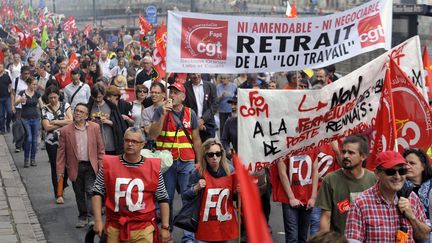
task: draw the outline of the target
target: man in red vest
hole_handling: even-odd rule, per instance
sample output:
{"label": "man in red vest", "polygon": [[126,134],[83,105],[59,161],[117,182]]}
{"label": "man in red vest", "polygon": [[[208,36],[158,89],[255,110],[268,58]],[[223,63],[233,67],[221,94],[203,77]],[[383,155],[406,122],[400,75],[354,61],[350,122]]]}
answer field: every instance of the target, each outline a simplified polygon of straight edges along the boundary
{"label": "man in red vest", "polygon": [[95,223],[93,228],[96,234],[101,235],[104,228],[102,220],[102,198],[105,197],[106,213],[106,218],[105,231],[109,242],[159,242],[159,232],[156,220],[156,209],[155,202],[157,201],[160,209],[161,227],[160,235],[162,242],[168,242],[171,238],[169,227],[169,211],[168,196],[160,169],[160,159],[156,158],[145,158],[139,154],[145,143],[145,138],[139,128],[132,127],[127,129],[124,135],[124,154],[119,156],[115,155],[112,156],[106,155],[103,160],[103,168],[100,168],[93,189],[94,195],[92,199],[92,203]]}
{"label": "man in red vest", "polygon": [[[199,133],[198,121],[196,113],[190,108],[182,105],[186,97],[184,86],[179,83],[175,83],[169,86],[170,92],[170,100],[166,101],[164,105],[156,109],[151,126],[149,130],[149,138],[156,141],[157,150],[168,150],[172,153],[173,159],[173,165],[163,174],[165,183],[169,196],[170,212],[173,212],[173,201],[176,188],[180,188],[179,192],[183,194],[187,187],[190,173],[194,168],[195,160],[199,164],[202,159],[201,150],[201,141]],[[185,231],[182,242],[193,242],[194,238],[191,232]],[[170,218],[171,231],[173,215],[171,213]],[[185,201],[182,196],[182,202],[184,206]]]}

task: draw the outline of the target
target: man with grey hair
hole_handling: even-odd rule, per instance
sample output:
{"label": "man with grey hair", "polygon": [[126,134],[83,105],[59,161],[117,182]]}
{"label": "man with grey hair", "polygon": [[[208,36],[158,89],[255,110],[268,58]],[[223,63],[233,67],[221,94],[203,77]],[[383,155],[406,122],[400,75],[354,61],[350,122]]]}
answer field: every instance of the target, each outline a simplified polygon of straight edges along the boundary
{"label": "man with grey hair", "polygon": [[[152,65],[153,61],[151,57],[150,56],[146,56],[142,59],[141,64],[142,69],[138,71],[135,80],[135,85],[144,84],[145,81],[151,81],[155,80],[158,76],[158,74]],[[147,88],[150,88],[151,82],[150,84]]]}
{"label": "man with grey hair", "polygon": [[103,166],[99,169],[98,174],[93,187],[93,194],[92,203],[95,222],[93,229],[100,236],[104,228],[102,218],[102,198],[105,198],[106,212],[106,231],[108,238],[108,242],[117,242],[126,240],[136,242],[152,242],[159,237],[156,219],[156,200],[160,209],[161,226],[160,233],[161,239],[164,243],[171,239],[169,223],[169,214],[170,210],[168,202],[168,196],[160,168],[161,163],[159,158],[144,158],[140,153],[146,142],[145,137],[139,128],[133,127],[127,129],[124,135],[123,144],[124,154],[113,156],[105,156],[103,159]]}
{"label": "man with grey hair", "polygon": [[108,60],[108,55],[106,50],[102,50],[100,55],[100,59],[98,63],[101,69],[102,75],[104,77],[109,80],[111,79],[110,62],[109,58]]}

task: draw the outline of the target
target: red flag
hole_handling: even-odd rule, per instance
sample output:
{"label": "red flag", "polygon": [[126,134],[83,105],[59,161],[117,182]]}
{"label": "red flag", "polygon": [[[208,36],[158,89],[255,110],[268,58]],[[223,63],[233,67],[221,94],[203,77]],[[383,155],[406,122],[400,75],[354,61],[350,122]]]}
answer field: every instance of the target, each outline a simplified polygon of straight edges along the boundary
{"label": "red flag", "polygon": [[248,242],[253,243],[266,243],[273,242],[269,232],[267,222],[266,224],[265,218],[261,209],[261,202],[257,186],[253,183],[253,179],[246,170],[244,166],[240,161],[240,160],[236,154],[233,157],[233,163],[235,168],[237,179],[240,185],[241,196],[242,202],[242,207],[244,216],[246,223],[246,228],[247,232]]}
{"label": "red flag", "polygon": [[33,36],[31,35],[29,36],[27,36],[26,39],[26,46],[24,47],[31,48],[32,46],[33,40]]}
{"label": "red flag", "polygon": [[139,19],[139,23],[141,31],[141,32],[145,33],[143,34],[145,35],[152,30],[152,25],[149,23],[148,22],[143,16],[140,16]]}
{"label": "red flag", "polygon": [[150,48],[150,44],[149,43],[146,39],[146,35],[141,32],[140,33],[140,46],[144,47],[145,48]]}
{"label": "red flag", "polygon": [[397,138],[399,151],[407,147],[422,148],[426,151],[432,145],[432,111],[427,101],[410,79],[393,59],[390,59],[390,71],[392,81],[394,112],[395,110],[395,121],[397,128]]}
{"label": "red flag", "polygon": [[77,30],[77,29],[74,17],[72,16],[70,16],[66,19],[65,20],[63,26],[64,31],[67,33],[72,34],[76,34]]}
{"label": "red flag", "polygon": [[5,56],[3,51],[1,47],[0,50],[0,62],[2,65],[5,57]]}
{"label": "red flag", "polygon": [[289,2],[290,1],[287,1],[287,5],[286,16],[288,18],[297,18],[298,16],[295,3],[293,3],[292,7]]}
{"label": "red flag", "polygon": [[83,31],[86,35],[87,38],[89,38],[91,30],[92,30],[92,25],[93,24],[89,23],[87,24],[86,24],[83,30]]}
{"label": "red flag", "polygon": [[423,65],[426,73],[425,82],[426,86],[428,89],[428,95],[429,99],[432,99],[432,67],[427,47],[425,45],[423,53]]}
{"label": "red flag", "polygon": [[385,77],[380,100],[380,104],[377,112],[377,116],[375,122],[375,127],[376,131],[374,140],[373,145],[372,153],[368,157],[367,161],[366,166],[369,170],[374,170],[376,166],[376,157],[380,152],[384,151],[393,150],[396,144],[396,126],[394,112],[392,92],[392,88],[391,84],[392,80],[390,76],[390,69],[387,69]]}
{"label": "red flag", "polygon": [[[69,59],[68,66],[67,64],[67,69],[66,74],[67,72],[67,76],[69,76],[71,71],[74,69],[79,67],[80,65],[80,64],[75,52],[73,51],[70,56]],[[64,84],[65,87],[68,84]]]}
{"label": "red flag", "polygon": [[166,40],[167,34],[166,27],[163,22],[162,25],[157,29],[155,43],[156,41],[156,48],[154,49],[153,56],[153,65],[156,70],[158,74],[158,80],[159,80],[165,77],[166,73]]}

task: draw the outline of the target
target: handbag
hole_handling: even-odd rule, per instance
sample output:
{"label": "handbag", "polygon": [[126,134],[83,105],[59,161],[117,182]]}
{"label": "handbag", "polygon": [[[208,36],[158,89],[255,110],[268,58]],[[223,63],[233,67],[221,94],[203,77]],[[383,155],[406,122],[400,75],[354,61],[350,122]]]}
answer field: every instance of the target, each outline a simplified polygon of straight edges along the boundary
{"label": "handbag", "polygon": [[176,227],[192,232],[196,232],[198,227],[201,202],[202,191],[200,191],[196,197],[189,201],[185,203],[179,212],[174,218],[173,223]]}

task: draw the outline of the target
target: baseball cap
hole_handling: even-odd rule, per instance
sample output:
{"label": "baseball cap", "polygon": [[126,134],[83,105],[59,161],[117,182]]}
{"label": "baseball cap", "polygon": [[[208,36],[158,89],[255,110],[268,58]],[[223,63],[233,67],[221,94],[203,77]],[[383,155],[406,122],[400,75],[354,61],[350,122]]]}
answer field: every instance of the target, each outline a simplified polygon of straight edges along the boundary
{"label": "baseball cap", "polygon": [[172,84],[167,88],[170,89],[174,88],[180,91],[181,92],[185,93],[185,89],[183,85],[179,83],[176,82]]}
{"label": "baseball cap", "polygon": [[394,166],[406,164],[406,160],[404,159],[400,153],[392,151],[385,151],[380,153],[379,153],[376,160],[377,167],[381,166],[382,167],[386,169],[389,169],[394,167]]}

